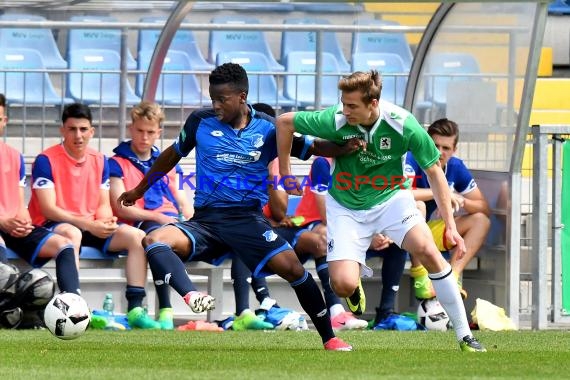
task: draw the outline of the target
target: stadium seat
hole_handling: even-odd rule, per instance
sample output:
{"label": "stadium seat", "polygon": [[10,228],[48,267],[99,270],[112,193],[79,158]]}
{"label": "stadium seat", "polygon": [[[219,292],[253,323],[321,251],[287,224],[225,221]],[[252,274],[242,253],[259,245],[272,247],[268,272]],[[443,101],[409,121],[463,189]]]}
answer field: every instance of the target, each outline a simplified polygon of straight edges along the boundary
{"label": "stadium seat", "polygon": [[[0,51],[0,93],[4,93],[9,103],[27,105],[56,105],[73,101],[58,95],[53,85],[49,76],[46,72],[36,71],[30,71],[26,72],[25,70],[46,70],[44,64],[39,52],[33,49],[18,49],[2,48]],[[21,70],[18,72],[7,72],[2,70]]]}
{"label": "stadium seat", "polygon": [[548,9],[548,14],[551,15],[570,15],[570,1],[566,0],[555,0],[549,4]]}
{"label": "stadium seat", "polygon": [[[70,29],[68,34],[67,53],[67,60],[74,50],[81,49],[103,49],[115,51],[120,57],[121,51],[121,29],[117,27],[108,29],[86,29],[82,28],[74,29]],[[72,16],[69,21],[76,22],[100,23],[107,22],[117,22],[116,18],[109,16]],[[137,66],[136,62],[132,56],[130,50],[127,49],[127,66],[128,70],[135,70]]]}
{"label": "stadium seat", "polygon": [[482,78],[476,75],[481,73],[477,61],[473,55],[466,53],[433,53],[428,59],[423,75],[425,76],[424,85],[424,100],[419,102],[415,106],[420,114],[425,116],[424,112],[431,109],[430,119],[443,117],[446,113],[446,108],[448,92],[448,87],[451,82],[482,82]]}
{"label": "stadium seat", "polygon": [[[190,64],[193,70],[204,71],[210,71],[214,68],[213,64],[206,61],[200,49],[192,31],[187,29],[179,29],[175,34],[172,40],[169,50],[174,50],[183,52],[187,54],[190,60]],[[140,29],[138,36],[138,55],[144,51],[153,51],[161,33],[161,29]],[[144,23],[151,23],[164,24],[167,19],[163,17],[144,17],[139,20]]]}
{"label": "stadium seat", "polygon": [[[156,91],[155,101],[160,104],[167,105],[178,105],[201,106],[210,105],[210,99],[202,95],[201,88],[198,80],[194,74],[186,73],[161,73]],[[191,65],[190,59],[185,52],[173,50],[169,50],[165,58],[162,71],[190,71],[194,69]],[[139,66],[138,70],[147,71],[153,54],[153,50],[140,51],[138,58]],[[142,97],[145,77],[145,74],[138,74],[136,82],[136,94]]]}
{"label": "stadium seat", "polygon": [[[70,69],[75,71],[69,73],[67,84],[67,96],[89,104],[118,105],[120,92],[120,58],[119,54],[111,50],[97,49],[77,49],[70,52],[69,61]],[[140,98],[135,95],[128,81],[126,84],[126,104],[135,104],[140,102]],[[104,73],[101,71],[117,71],[117,73]]]}
{"label": "stadium seat", "polygon": [[[292,51],[310,51],[315,52],[316,48],[317,36],[315,31],[283,31],[281,43],[281,62],[285,62],[285,57]],[[349,72],[350,66],[345,57],[335,32],[323,32],[322,50],[331,54],[335,57],[340,68],[341,72]],[[330,23],[327,19],[313,18],[289,18],[284,20],[284,24],[306,24],[329,25]]]}
{"label": "stadium seat", "polygon": [[248,73],[249,84],[248,103],[266,103],[276,108],[288,108],[295,105],[294,101],[286,98],[279,92],[276,80],[274,76],[270,74],[256,74],[256,72],[270,72],[268,59],[262,53],[256,52],[246,52],[241,51],[237,52],[227,52],[219,53],[216,62],[216,66],[228,62],[239,63]]}
{"label": "stadium seat", "polygon": [[316,2],[294,2],[294,10],[300,12],[325,13],[343,13],[352,14],[361,12],[364,10],[364,6],[361,4],[354,4],[342,2],[324,2],[320,3]]}
{"label": "stadium seat", "polygon": [[[316,63],[316,54],[312,52],[295,51],[288,54],[285,61],[287,73],[284,80],[284,95],[288,98],[296,100],[296,104],[300,107],[315,107],[315,85]],[[323,52],[322,59],[323,75],[321,79],[321,106],[325,107],[339,103],[339,92],[337,87],[339,78],[339,75],[325,75],[329,73],[339,73],[339,68],[335,58],[332,54]],[[300,74],[311,74],[309,75],[298,75]]]}
{"label": "stadium seat", "polygon": [[[30,28],[20,27],[14,28],[8,27],[4,27],[0,29],[0,50],[7,48],[24,48],[37,50],[40,54],[47,69],[63,69],[67,68],[67,62],[62,58],[51,30],[44,28]],[[45,17],[25,14],[3,14],[0,17],[0,21],[26,21],[37,22],[46,21]]]}
{"label": "stadium seat", "polygon": [[[399,55],[404,63],[405,70],[409,71],[411,67],[413,57],[411,49],[405,37],[404,33],[372,32],[359,31],[353,33],[352,46],[352,55],[359,53],[375,53],[379,52],[386,53],[391,53]],[[374,25],[381,26],[398,26],[398,22],[371,19],[355,20],[356,25],[370,26]]]}
{"label": "stadium seat", "polygon": [[480,81],[482,77],[472,76],[480,73],[479,65],[475,57],[467,53],[437,53],[432,55],[428,60],[426,69],[424,73],[427,77],[426,84],[426,99],[437,104],[444,104],[447,100],[447,86],[450,81]]}
{"label": "stadium seat", "polygon": [[[404,98],[408,76],[402,60],[399,55],[391,53],[370,52],[368,53],[356,53],[352,58],[352,71],[367,71],[373,69],[378,70],[382,75],[382,90],[381,97],[385,100],[393,103],[402,106]],[[402,76],[396,75],[389,75],[392,74],[399,74]]]}
{"label": "stadium seat", "polygon": [[[284,67],[278,63],[275,59],[263,32],[252,30],[220,30],[222,31],[211,30],[209,37],[209,61],[215,62],[218,54],[231,51],[251,51],[261,53],[265,55],[269,63],[270,70],[275,72],[284,71]],[[260,24],[256,18],[244,16],[223,16],[213,18],[211,22],[217,24]]]}

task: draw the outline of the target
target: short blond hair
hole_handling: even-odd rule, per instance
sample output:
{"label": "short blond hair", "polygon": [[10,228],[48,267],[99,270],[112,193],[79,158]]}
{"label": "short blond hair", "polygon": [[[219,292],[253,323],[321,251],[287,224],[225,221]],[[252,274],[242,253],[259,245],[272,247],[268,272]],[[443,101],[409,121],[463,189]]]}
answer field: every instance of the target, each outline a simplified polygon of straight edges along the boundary
{"label": "short blond hair", "polygon": [[141,119],[145,119],[149,121],[156,121],[161,127],[165,117],[164,112],[158,104],[151,102],[147,101],[143,101],[132,108],[130,114],[132,122]]}
{"label": "short blond hair", "polygon": [[382,87],[382,78],[379,72],[375,70],[371,70],[366,72],[357,71],[341,79],[338,84],[338,89],[344,92],[350,92],[359,91],[363,94],[362,101],[366,104],[370,104],[374,98],[379,101]]}

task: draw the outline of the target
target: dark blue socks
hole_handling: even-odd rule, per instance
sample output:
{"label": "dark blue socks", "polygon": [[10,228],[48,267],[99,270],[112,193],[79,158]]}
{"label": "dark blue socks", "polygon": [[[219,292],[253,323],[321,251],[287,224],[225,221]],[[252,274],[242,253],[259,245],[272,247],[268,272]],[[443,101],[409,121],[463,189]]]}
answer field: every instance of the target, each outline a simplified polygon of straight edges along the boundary
{"label": "dark blue socks", "polygon": [[70,245],[63,248],[56,257],[56,274],[58,287],[61,292],[69,292],[71,293],[80,294],[79,275],[75,260],[74,247]]}

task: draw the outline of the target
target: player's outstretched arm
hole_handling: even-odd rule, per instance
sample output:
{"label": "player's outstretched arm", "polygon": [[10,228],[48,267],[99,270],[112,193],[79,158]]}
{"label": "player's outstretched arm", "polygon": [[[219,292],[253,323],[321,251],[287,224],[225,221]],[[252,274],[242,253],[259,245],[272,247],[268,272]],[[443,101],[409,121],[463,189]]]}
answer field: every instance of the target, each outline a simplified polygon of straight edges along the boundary
{"label": "player's outstretched arm", "polygon": [[119,207],[126,206],[132,206],[137,200],[141,198],[148,189],[158,180],[167,174],[179,162],[181,158],[172,145],[162,152],[146,174],[136,187],[120,195],[117,201]]}

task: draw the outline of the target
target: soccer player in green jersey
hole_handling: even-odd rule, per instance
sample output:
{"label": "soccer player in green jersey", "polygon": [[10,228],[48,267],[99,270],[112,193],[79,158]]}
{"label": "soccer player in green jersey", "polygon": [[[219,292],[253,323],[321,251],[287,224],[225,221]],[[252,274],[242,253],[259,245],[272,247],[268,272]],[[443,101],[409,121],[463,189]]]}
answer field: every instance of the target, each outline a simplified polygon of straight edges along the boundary
{"label": "soccer player in green jersey", "polygon": [[290,152],[294,132],[320,137],[340,144],[354,137],[361,139],[361,149],[351,154],[334,158],[332,173],[332,181],[327,198],[327,229],[328,259],[331,285],[338,295],[345,298],[352,313],[360,314],[364,311],[365,299],[360,277],[372,275],[365,262],[366,252],[375,233],[384,234],[413,256],[419,259],[428,272],[439,300],[450,317],[462,350],[480,352],[486,350],[473,336],[469,327],[464,306],[450,266],[442,257],[435,244],[425,220],[416,207],[410,188],[414,179],[404,177],[405,154],[410,150],[428,178],[443,220],[446,224],[445,235],[455,246],[455,253],[461,257],[466,251],[464,242],[457,230],[453,216],[450,191],[438,160],[440,154],[433,141],[411,113],[393,104],[380,100],[382,85],[380,73],[373,70],[369,72],[356,72],[340,80],[338,86],[341,93],[341,103],[323,110],[284,113],[277,120],[277,138],[280,173],[285,180],[285,188],[292,194],[301,195],[302,185],[291,175]]}

